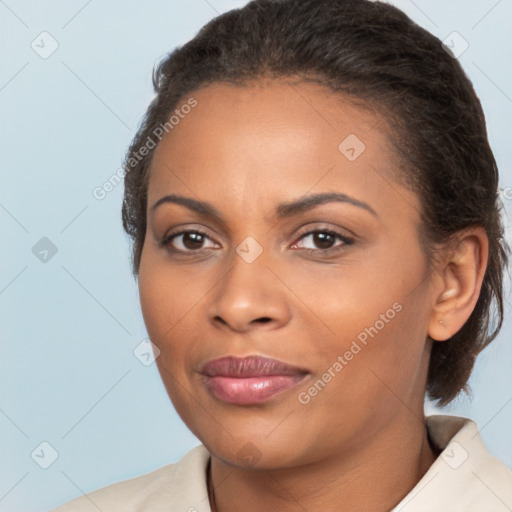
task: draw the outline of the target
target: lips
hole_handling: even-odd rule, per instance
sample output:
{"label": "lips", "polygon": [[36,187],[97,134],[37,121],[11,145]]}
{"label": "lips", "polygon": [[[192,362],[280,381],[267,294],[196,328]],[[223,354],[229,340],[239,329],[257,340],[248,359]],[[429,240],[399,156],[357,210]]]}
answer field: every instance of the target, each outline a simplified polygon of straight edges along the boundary
{"label": "lips", "polygon": [[204,365],[201,372],[205,377],[205,384],[209,392],[216,398],[225,402],[241,405],[249,405],[264,402],[275,396],[291,389],[298,385],[308,374],[307,370],[287,364],[279,360],[258,356],[251,356],[242,358],[229,356],[213,360]]}

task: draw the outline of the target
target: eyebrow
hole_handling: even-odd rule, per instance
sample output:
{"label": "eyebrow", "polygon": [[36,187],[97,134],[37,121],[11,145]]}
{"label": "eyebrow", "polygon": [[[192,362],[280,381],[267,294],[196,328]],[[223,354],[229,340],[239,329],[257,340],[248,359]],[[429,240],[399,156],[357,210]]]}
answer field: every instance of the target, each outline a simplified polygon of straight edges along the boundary
{"label": "eyebrow", "polygon": [[[281,203],[277,206],[275,216],[279,219],[290,217],[310,210],[320,205],[333,202],[347,203],[365,210],[369,212],[376,217],[378,216],[374,209],[366,203],[342,193],[319,193],[304,197],[294,201]],[[180,204],[192,210],[205,217],[213,218],[223,223],[222,214],[213,206],[207,202],[173,194],[161,198],[151,207],[151,211],[155,211],[162,204],[169,203]]]}

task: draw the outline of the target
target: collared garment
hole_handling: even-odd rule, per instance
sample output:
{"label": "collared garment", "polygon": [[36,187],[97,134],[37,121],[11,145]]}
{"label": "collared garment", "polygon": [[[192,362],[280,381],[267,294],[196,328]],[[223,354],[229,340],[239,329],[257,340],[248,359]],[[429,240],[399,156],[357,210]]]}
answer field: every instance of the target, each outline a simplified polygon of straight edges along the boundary
{"label": "collared garment", "polygon": [[[443,415],[434,415],[426,418],[427,428],[431,440],[442,452],[418,483],[391,512],[512,512],[512,470],[488,452],[481,438],[476,423],[466,418]],[[56,509],[52,512],[151,512],[211,512],[207,490],[206,471],[210,456],[205,447],[200,445],[184,455],[178,463],[168,465],[147,474],[111,485],[75,499]]]}

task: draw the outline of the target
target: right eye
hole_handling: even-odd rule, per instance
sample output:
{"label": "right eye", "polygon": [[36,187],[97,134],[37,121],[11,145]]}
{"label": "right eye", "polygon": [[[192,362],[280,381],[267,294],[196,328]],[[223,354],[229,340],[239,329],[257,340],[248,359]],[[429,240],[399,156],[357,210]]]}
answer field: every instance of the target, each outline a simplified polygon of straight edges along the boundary
{"label": "right eye", "polygon": [[178,232],[167,234],[160,243],[161,246],[166,248],[172,252],[180,253],[188,253],[199,252],[205,249],[202,245],[206,239],[211,240],[205,233],[199,230],[183,230]]}

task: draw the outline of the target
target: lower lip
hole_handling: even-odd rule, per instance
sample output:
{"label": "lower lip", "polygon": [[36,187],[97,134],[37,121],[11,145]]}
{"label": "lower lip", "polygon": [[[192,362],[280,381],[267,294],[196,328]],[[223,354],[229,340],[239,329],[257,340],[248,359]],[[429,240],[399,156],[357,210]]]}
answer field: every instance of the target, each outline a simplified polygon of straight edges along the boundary
{"label": "lower lip", "polygon": [[275,396],[293,388],[305,379],[305,375],[269,375],[265,376],[244,378],[237,378],[221,376],[206,377],[206,385],[210,392],[217,398],[225,402],[242,405],[249,405],[263,402]]}

